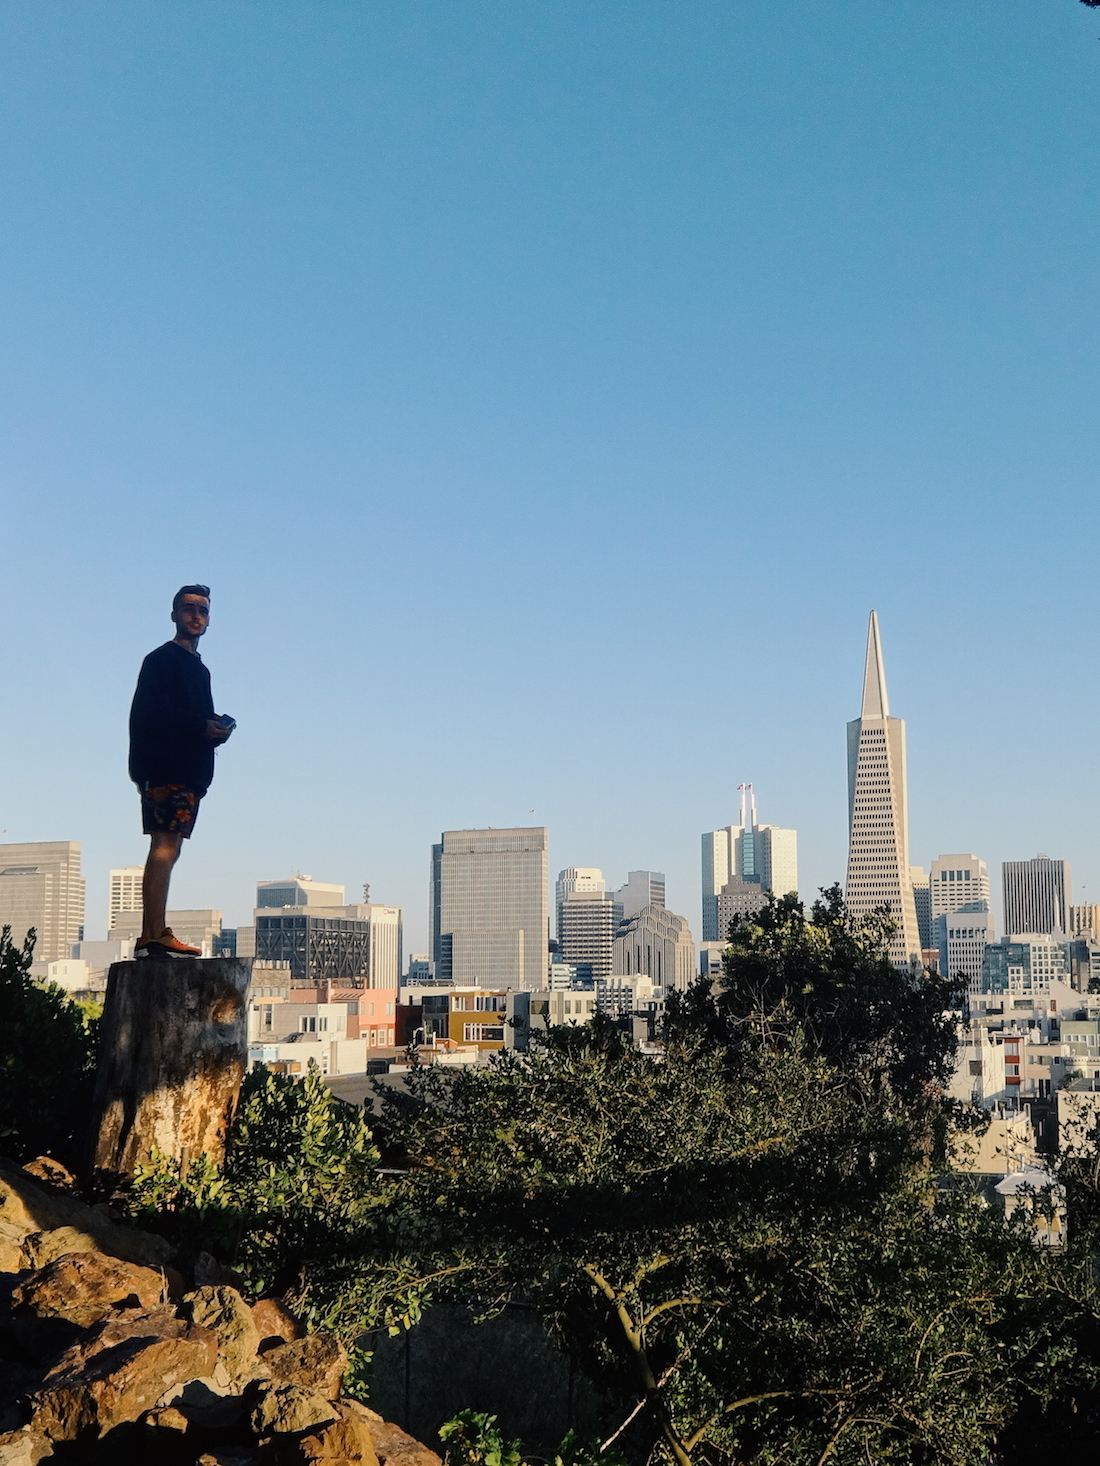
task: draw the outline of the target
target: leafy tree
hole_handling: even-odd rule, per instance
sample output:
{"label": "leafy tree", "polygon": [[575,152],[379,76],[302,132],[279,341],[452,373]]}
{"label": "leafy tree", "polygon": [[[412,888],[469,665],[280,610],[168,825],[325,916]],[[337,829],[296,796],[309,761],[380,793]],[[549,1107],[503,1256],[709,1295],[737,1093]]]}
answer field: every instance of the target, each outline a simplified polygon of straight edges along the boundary
{"label": "leafy tree", "polygon": [[949,1069],[954,1027],[943,1015],[951,985],[897,973],[883,957],[883,921],[854,922],[832,891],[806,915],[796,900],[778,902],[735,932],[720,992],[703,983],[674,1008],[662,1063],[642,1056],[605,1020],[584,1029],[554,1031],[536,1053],[461,1072],[432,1067],[410,1077],[411,1096],[387,1102],[388,1138],[409,1166],[390,1217],[425,1218],[443,1293],[488,1311],[519,1293],[534,1301],[560,1341],[633,1421],[628,1434],[639,1453],[654,1445],[682,1466],[697,1458],[762,1463],[979,1462],[1019,1407],[1020,1396],[1048,1401],[1090,1282],[1072,1269],[1038,1256],[1023,1225],[1008,1226],[967,1191],[937,1189],[930,1158],[951,1111],[938,1087]]}
{"label": "leafy tree", "polygon": [[0,929],[0,1151],[20,1162],[48,1153],[71,1167],[79,1166],[94,1074],[95,1027],[56,984],[37,984],[30,975],[36,933],[29,932],[21,948],[12,943],[10,926]]}
{"label": "leafy tree", "polygon": [[[662,1059],[643,1057],[609,1020],[551,1031],[533,1052],[462,1070],[428,1066],[410,1072],[405,1093],[386,1088],[380,1125],[335,1102],[315,1069],[302,1083],[261,1072],[249,1076],[222,1175],[197,1166],[183,1179],[162,1161],[138,1178],[134,1201],[243,1269],[255,1289],[286,1288],[312,1321],[354,1338],[369,1326],[410,1327],[426,1300],[458,1301],[487,1315],[517,1297],[535,1304],[552,1334],[621,1414],[607,1444],[631,1458],[767,1466],[855,1466],[859,1463],[1022,1463],[1020,1440],[1083,1442],[1098,1398],[1097,1306],[1090,1255],[1040,1255],[1023,1216],[1009,1225],[962,1184],[940,1184],[941,1135],[961,1115],[942,1093],[953,1046],[952,985],[895,971],[884,958],[884,919],[853,920],[833,890],[806,913],[796,900],[777,901],[734,931],[721,984],[700,983],[671,1007]],[[452,1434],[453,1454],[519,1451],[472,1418]]]}
{"label": "leafy tree", "polygon": [[[313,1062],[301,1082],[259,1067],[246,1076],[221,1171],[200,1156],[182,1176],[179,1162],[159,1154],[137,1171],[126,1201],[135,1220],[170,1237],[186,1251],[207,1250],[239,1271],[253,1294],[275,1293],[285,1296],[312,1326],[334,1329],[352,1341],[368,1326],[412,1324],[426,1286],[416,1275],[416,1262],[397,1255],[378,1238],[383,1210],[377,1151],[363,1113],[335,1098]],[[389,1265],[370,1266],[370,1259],[386,1249],[393,1257]]]}

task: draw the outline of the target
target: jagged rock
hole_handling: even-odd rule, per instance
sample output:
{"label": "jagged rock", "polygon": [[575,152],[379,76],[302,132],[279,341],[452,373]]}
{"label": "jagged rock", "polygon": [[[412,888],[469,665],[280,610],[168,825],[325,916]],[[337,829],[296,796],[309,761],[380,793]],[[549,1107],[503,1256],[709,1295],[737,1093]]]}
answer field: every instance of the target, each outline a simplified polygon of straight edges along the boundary
{"label": "jagged rock", "polygon": [[287,1441],[279,1443],[278,1455],[281,1466],[338,1466],[378,1466],[378,1460],[368,1424],[357,1414],[338,1405],[339,1416],[335,1421]]}
{"label": "jagged rock", "polygon": [[213,1333],[175,1317],[171,1308],[156,1308],[140,1312],[132,1311],[107,1320],[70,1347],[46,1377],[34,1400],[33,1426],[54,1441],[72,1441],[100,1435],[120,1424],[139,1421],[172,1386],[209,1374],[216,1360],[217,1344]]}
{"label": "jagged rock", "polygon": [[188,1418],[179,1410],[172,1406],[160,1408],[155,1408],[146,1412],[142,1424],[152,1430],[159,1432],[173,1432],[181,1435],[187,1430],[189,1423]]}
{"label": "jagged rock", "polygon": [[77,1179],[62,1163],[51,1157],[40,1156],[21,1167],[28,1175],[47,1182],[60,1189],[75,1192],[79,1190]]}
{"label": "jagged rock", "polygon": [[13,1289],[12,1302],[15,1313],[31,1314],[42,1320],[60,1320],[82,1327],[90,1326],[116,1306],[124,1303],[150,1308],[161,1303],[166,1293],[166,1282],[162,1272],[129,1263],[98,1252],[76,1252],[61,1257],[33,1273]]}
{"label": "jagged rock", "polygon": [[330,1400],[334,1400],[339,1396],[344,1374],[348,1364],[348,1356],[342,1344],[334,1336],[318,1333],[265,1349],[260,1356],[262,1363],[276,1379],[301,1386],[317,1393]]}
{"label": "jagged rock", "polygon": [[272,1381],[260,1386],[258,1400],[252,1412],[251,1420],[252,1428],[257,1435],[264,1436],[300,1433],[329,1423],[337,1418],[337,1413],[331,1402],[315,1392],[297,1385]]}
{"label": "jagged rock", "polygon": [[29,1427],[0,1434],[0,1462],[5,1466],[36,1466],[41,1461],[52,1457],[52,1446],[50,1440],[43,1435]]}
{"label": "jagged rock", "polygon": [[196,1466],[253,1466],[258,1459],[255,1452],[246,1448],[230,1446],[222,1448],[206,1453],[199,1457]]}
{"label": "jagged rock", "polygon": [[205,1286],[185,1295],[183,1302],[189,1306],[194,1323],[210,1329],[218,1339],[219,1359],[224,1364],[230,1379],[248,1379],[260,1372],[256,1356],[261,1338],[250,1309],[236,1289],[223,1286]]}
{"label": "jagged rock", "polygon": [[18,1271],[23,1267],[22,1252],[24,1238],[68,1226],[93,1238],[99,1251],[127,1262],[154,1267],[166,1265],[174,1257],[174,1250],[165,1239],[116,1221],[104,1205],[89,1206],[65,1189],[28,1172],[9,1161],[0,1159],[0,1271]]}
{"label": "jagged rock", "polygon": [[65,1226],[29,1234],[22,1242],[22,1266],[31,1269],[40,1269],[61,1257],[74,1253],[100,1251],[96,1239],[89,1233],[72,1226]]}
{"label": "jagged rock", "polygon": [[305,1330],[279,1297],[266,1297],[252,1305],[252,1314],[260,1336],[260,1349],[270,1346],[279,1341],[290,1342],[305,1336]]}
{"label": "jagged rock", "polygon": [[420,1442],[357,1401],[343,1399],[339,1403],[345,1410],[358,1416],[368,1425],[377,1457],[382,1466],[442,1466],[441,1457]]}

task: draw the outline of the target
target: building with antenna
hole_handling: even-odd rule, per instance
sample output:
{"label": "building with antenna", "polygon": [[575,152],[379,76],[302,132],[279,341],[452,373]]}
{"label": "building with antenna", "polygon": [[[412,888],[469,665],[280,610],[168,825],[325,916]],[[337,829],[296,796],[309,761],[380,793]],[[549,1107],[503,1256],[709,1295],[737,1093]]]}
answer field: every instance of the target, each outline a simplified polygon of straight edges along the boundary
{"label": "building with antenna", "polygon": [[850,835],[845,900],[856,917],[886,907],[897,926],[888,950],[891,961],[900,968],[921,962],[921,944],[908,853],[908,825],[905,722],[890,715],[877,612],[870,614],[860,717],[848,723],[848,767]]}
{"label": "building with antenna", "polygon": [[740,823],[702,835],[703,941],[723,940],[727,936],[730,919],[759,909],[767,892],[781,895],[797,891],[797,831],[758,823],[753,786],[746,783],[738,786],[740,801]]}

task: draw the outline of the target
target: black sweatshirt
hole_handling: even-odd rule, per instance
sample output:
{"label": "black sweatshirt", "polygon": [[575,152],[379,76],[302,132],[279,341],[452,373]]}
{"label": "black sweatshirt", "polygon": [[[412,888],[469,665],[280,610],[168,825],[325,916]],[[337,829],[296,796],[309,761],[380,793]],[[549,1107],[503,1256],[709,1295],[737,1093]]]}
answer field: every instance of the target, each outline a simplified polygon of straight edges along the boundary
{"label": "black sweatshirt", "polygon": [[214,717],[209,671],[198,655],[171,640],[150,653],[143,661],[130,714],[130,776],[138,786],[180,783],[202,793],[207,789],[213,777],[215,744],[205,737],[206,721]]}

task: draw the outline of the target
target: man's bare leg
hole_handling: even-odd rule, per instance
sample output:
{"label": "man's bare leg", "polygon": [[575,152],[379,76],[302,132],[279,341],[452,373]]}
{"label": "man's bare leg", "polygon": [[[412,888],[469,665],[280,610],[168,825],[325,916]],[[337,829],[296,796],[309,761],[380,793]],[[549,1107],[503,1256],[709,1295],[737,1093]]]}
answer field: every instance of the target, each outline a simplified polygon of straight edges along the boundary
{"label": "man's bare leg", "polygon": [[151,843],[143,877],[143,929],[139,944],[159,938],[166,928],[166,909],[171,872],[181,852],[183,836],[178,833],[156,832],[151,835]]}

